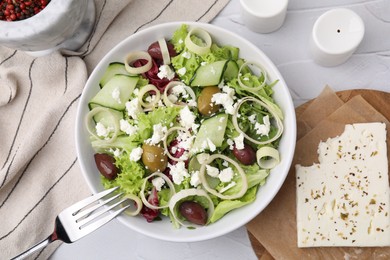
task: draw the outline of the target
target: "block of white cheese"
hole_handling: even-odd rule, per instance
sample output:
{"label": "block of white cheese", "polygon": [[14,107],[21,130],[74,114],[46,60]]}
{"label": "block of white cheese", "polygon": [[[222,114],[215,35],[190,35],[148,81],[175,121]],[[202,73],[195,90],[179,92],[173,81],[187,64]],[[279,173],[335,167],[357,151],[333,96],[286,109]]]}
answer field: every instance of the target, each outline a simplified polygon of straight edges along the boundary
{"label": "block of white cheese", "polygon": [[325,142],[321,142],[318,148],[319,163],[306,167],[296,164],[297,206],[297,231],[298,247],[356,246],[360,247],[383,246],[390,246],[390,194],[386,140],[386,128],[384,123],[366,123],[360,124],[346,125],[344,132],[339,137],[331,138]]}

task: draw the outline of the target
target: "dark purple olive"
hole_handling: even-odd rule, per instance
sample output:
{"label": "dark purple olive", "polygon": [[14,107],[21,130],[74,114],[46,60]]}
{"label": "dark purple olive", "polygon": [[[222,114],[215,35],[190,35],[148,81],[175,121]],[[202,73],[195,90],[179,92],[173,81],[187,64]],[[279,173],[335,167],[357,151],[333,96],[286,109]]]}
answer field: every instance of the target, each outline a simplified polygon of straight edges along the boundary
{"label": "dark purple olive", "polygon": [[234,145],[233,152],[234,155],[242,164],[247,165],[251,165],[255,163],[256,161],[256,154],[254,150],[250,145],[246,144],[244,144],[244,148],[239,150]]}
{"label": "dark purple olive", "polygon": [[[157,41],[153,43],[148,47],[148,52],[153,59],[162,60],[164,60],[163,59],[160,46],[158,42]],[[167,42],[168,51],[171,58],[177,55],[176,51],[174,49],[174,45],[169,42]]]}
{"label": "dark purple olive", "polygon": [[111,156],[107,154],[102,154],[98,153],[94,155],[95,161],[95,162],[100,173],[106,178],[110,180],[114,179],[116,178],[119,171],[115,164],[115,159]]}
{"label": "dark purple olive", "polygon": [[179,209],[180,214],[190,222],[199,225],[205,225],[207,221],[207,213],[205,209],[198,203],[193,201],[185,201],[180,204]]}

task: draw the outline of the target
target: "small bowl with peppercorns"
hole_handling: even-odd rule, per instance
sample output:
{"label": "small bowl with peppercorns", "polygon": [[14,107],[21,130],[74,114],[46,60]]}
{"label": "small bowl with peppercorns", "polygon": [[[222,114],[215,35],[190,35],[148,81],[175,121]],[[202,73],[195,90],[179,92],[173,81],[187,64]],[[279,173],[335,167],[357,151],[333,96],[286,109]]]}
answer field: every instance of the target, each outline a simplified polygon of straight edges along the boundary
{"label": "small bowl with peppercorns", "polygon": [[58,0],[0,0],[0,45],[10,48],[38,54],[57,49],[64,48],[72,50],[77,50],[85,41],[92,30],[95,18],[95,6],[93,0],[70,0],[66,1]]}

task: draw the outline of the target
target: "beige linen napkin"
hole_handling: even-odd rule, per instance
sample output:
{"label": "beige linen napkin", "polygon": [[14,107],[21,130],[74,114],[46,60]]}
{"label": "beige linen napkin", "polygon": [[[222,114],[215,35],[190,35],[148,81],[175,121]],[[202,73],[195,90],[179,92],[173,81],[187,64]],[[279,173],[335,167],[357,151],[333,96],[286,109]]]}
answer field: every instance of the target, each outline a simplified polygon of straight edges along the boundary
{"label": "beige linen napkin", "polygon": [[[130,35],[152,25],[170,21],[195,21],[208,22],[215,17],[229,0],[134,0],[118,1],[96,0],[96,25],[90,38],[77,52],[64,50],[39,58],[32,57],[20,51],[13,50],[0,46],[0,259],[8,259],[47,237],[53,230],[55,218],[60,211],[90,194],[81,173],[76,156],[74,136],[75,119],[78,102],[85,83],[89,74],[100,60],[111,48]],[[31,259],[47,259],[61,242],[55,242],[34,255]]]}

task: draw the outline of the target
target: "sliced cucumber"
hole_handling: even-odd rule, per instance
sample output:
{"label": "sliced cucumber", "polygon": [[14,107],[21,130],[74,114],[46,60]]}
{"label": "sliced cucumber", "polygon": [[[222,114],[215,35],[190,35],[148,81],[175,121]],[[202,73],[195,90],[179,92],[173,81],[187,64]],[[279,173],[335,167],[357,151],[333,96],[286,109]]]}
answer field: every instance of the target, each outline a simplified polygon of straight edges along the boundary
{"label": "sliced cucumber", "polygon": [[[94,122],[96,123],[100,122],[101,123],[106,127],[107,127],[113,124],[112,120],[119,121],[124,118],[124,116],[123,111],[120,111],[108,108],[108,112],[100,112],[98,113],[94,116],[93,117]],[[91,110],[99,105],[92,103],[90,103],[89,106],[90,110]],[[107,113],[113,114],[111,115],[113,116],[108,116]]]}
{"label": "sliced cucumber", "polygon": [[223,61],[218,61],[202,66],[202,65],[198,67],[193,78],[192,78],[190,82],[190,86],[212,86],[217,85],[221,82],[226,65],[229,62],[226,60],[221,60]]}
{"label": "sliced cucumber", "polygon": [[109,64],[99,83],[100,87],[103,87],[113,76],[117,74],[130,75],[125,68],[125,67],[124,63],[118,62],[113,62]]}
{"label": "sliced cucumber", "polygon": [[[137,83],[139,78],[136,76],[120,75],[118,74],[113,76],[95,96],[91,99],[90,103],[96,104],[117,110],[125,110],[125,103],[129,100],[132,93]],[[113,91],[119,91],[118,100],[113,97]]]}
{"label": "sliced cucumber", "polygon": [[189,161],[188,166],[188,171],[191,172],[199,171],[201,167],[201,165],[197,159],[195,155],[194,156],[193,155]]}
{"label": "sliced cucumber", "polygon": [[193,151],[200,151],[209,150],[214,147],[210,147],[210,141],[216,147],[220,147],[223,142],[228,119],[228,115],[221,113],[210,118],[204,121],[201,125],[198,132],[193,145]]}
{"label": "sliced cucumber", "polygon": [[[241,70],[241,74],[243,75],[247,73],[251,73],[251,71],[249,67],[247,66],[243,67]],[[236,62],[239,68],[243,65],[246,61],[242,59],[238,59],[237,62]]]}
{"label": "sliced cucumber", "polygon": [[238,60],[239,56],[239,48],[232,46],[226,46],[230,51],[232,61],[233,60]]}
{"label": "sliced cucumber", "polygon": [[237,63],[235,61],[231,60],[227,63],[225,70],[223,74],[223,78],[225,81],[229,81],[233,79],[238,77],[239,67]]}

